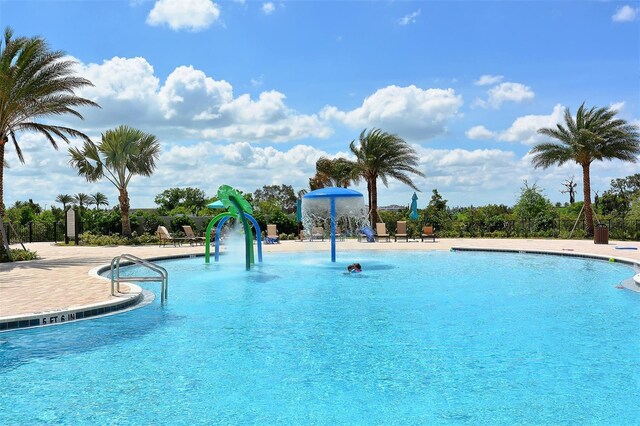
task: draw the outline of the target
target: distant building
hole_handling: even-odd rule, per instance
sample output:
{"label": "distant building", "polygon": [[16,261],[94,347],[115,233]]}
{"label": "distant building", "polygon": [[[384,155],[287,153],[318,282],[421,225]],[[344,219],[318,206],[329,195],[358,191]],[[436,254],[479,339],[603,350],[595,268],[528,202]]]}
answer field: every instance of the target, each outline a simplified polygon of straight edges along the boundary
{"label": "distant building", "polygon": [[391,205],[378,207],[378,210],[381,211],[400,211],[407,208],[407,206],[402,206],[394,204]]}

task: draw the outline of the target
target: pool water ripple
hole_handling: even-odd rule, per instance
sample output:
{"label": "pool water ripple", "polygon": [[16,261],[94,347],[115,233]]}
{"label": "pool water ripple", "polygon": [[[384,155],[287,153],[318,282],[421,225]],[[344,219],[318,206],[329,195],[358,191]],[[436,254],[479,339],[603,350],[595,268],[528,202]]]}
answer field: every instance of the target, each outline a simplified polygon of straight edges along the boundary
{"label": "pool water ripple", "polygon": [[[168,305],[160,306],[157,300],[144,308],[105,318],[53,327],[0,334],[1,424],[209,424],[213,423],[310,424],[577,424],[634,424],[640,416],[640,369],[636,360],[639,347],[640,294],[614,288],[634,272],[627,266],[586,259],[499,253],[385,253],[362,252],[345,254],[338,265],[318,261],[319,253],[265,255],[265,263],[247,272],[240,263],[223,257],[220,263],[203,266],[201,258],[164,262],[170,277]],[[362,274],[346,274],[347,263],[362,262]],[[143,287],[159,292],[154,283]]]}

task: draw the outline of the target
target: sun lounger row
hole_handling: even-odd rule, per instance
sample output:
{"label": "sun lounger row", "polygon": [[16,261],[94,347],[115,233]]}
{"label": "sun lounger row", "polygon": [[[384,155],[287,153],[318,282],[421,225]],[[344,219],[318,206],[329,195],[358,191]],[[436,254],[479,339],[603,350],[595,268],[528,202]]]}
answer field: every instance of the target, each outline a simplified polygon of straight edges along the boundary
{"label": "sun lounger row", "polygon": [[[383,239],[390,242],[391,235],[387,231],[385,223],[377,223],[375,232],[369,228],[362,229],[358,234],[358,241],[362,241],[364,239],[371,242]],[[396,232],[393,236],[395,242],[399,239],[403,239],[408,242],[409,240],[409,235],[407,231],[407,221],[398,221]],[[423,226],[421,233],[421,242],[430,239],[435,242],[436,237],[433,226]],[[313,227],[310,236],[310,241],[324,241],[325,232],[323,227]],[[336,238],[343,240],[345,239],[344,233],[340,229],[339,227],[336,227]]]}
{"label": "sun lounger row", "polygon": [[159,246],[166,246],[169,242],[175,246],[179,246],[186,242],[187,242],[191,245],[204,244],[206,237],[196,236],[191,226],[186,225],[182,226],[183,230],[185,234],[185,237],[178,237],[174,236],[169,232],[165,226],[159,225],[156,233],[159,240]]}

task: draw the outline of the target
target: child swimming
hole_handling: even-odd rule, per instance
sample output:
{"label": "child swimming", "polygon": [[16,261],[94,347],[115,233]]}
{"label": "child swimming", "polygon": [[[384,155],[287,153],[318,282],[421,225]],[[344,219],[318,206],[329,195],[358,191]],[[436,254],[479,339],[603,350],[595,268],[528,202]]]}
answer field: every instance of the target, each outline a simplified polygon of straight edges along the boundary
{"label": "child swimming", "polygon": [[362,269],[360,263],[353,263],[347,267],[348,272],[350,273],[354,272],[357,273],[361,272]]}

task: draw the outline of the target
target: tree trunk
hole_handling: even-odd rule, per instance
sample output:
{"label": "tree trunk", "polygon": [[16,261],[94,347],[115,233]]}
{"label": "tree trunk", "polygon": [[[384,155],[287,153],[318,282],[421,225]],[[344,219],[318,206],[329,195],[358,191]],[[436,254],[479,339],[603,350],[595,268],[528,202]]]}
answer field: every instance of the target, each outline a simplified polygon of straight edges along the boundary
{"label": "tree trunk", "polygon": [[8,138],[4,135],[0,133],[0,217],[4,218],[5,208],[4,209],[3,188],[3,183],[4,161],[5,148],[7,141],[8,143]]}
{"label": "tree trunk", "polygon": [[367,179],[367,191],[368,199],[369,215],[370,225],[373,226],[371,209],[372,205],[372,201],[371,192],[372,191],[371,186],[370,180]]}
{"label": "tree trunk", "polygon": [[377,178],[373,178],[371,181],[371,216],[372,226],[375,230],[376,223],[380,222],[377,210]]}
{"label": "tree trunk", "polygon": [[590,195],[590,163],[582,164],[583,174],[583,187],[584,201],[585,223],[585,236],[589,238],[593,237],[594,233],[593,214]]}
{"label": "tree trunk", "polygon": [[130,207],[128,193],[126,189],[120,189],[119,200],[121,210],[122,230],[122,236],[129,238],[131,237],[131,227],[130,223],[129,214]]}

